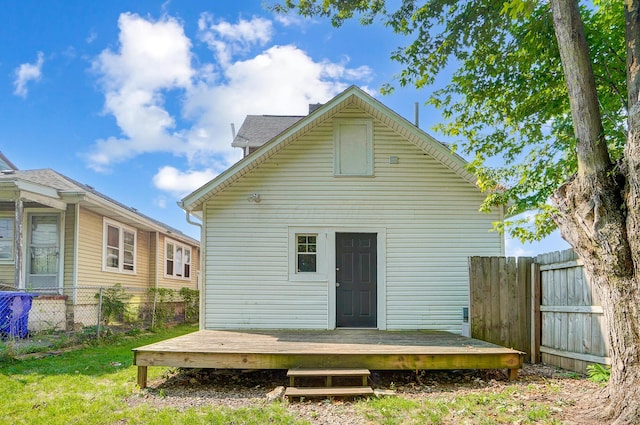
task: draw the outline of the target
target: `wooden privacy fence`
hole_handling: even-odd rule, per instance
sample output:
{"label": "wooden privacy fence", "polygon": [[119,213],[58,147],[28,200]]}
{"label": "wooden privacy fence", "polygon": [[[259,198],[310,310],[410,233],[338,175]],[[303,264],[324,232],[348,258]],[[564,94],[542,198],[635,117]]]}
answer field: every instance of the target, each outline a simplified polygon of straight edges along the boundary
{"label": "wooden privacy fence", "polygon": [[596,292],[584,275],[581,263],[571,249],[532,257],[470,257],[470,325],[472,337],[527,352],[527,361],[547,363],[579,372],[585,372],[588,364],[596,363],[609,364],[607,340],[602,311]]}
{"label": "wooden privacy fence", "polygon": [[530,362],[531,320],[531,304],[529,300],[531,289],[530,269],[533,259],[528,257],[471,257],[469,274],[470,278],[470,311],[469,316],[471,333],[471,337],[522,351],[527,353],[525,360]]}

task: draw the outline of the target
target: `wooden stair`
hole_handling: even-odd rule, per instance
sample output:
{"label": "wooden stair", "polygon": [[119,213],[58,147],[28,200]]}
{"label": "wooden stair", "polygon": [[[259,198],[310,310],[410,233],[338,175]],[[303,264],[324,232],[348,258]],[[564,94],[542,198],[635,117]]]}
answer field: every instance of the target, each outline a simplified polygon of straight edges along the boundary
{"label": "wooden stair", "polygon": [[[338,396],[349,397],[367,395],[374,395],[374,390],[367,383],[370,372],[368,369],[313,369],[300,368],[288,370],[287,375],[290,381],[290,385],[286,390],[284,395],[292,398],[299,397],[333,397]],[[325,382],[325,387],[309,386],[296,387],[296,380],[301,378],[324,378]],[[346,378],[362,378],[362,386],[334,386],[334,378]]]}

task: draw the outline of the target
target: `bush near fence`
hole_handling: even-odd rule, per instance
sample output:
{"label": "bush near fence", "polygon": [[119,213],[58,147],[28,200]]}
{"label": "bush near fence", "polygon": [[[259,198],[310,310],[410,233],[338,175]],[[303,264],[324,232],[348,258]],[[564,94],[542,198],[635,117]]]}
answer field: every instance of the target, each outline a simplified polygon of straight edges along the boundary
{"label": "bush near fence", "polygon": [[106,331],[141,329],[160,327],[176,323],[198,323],[199,291],[184,288],[177,290],[162,288],[138,288],[115,285],[113,286],[82,286],[65,288],[59,293],[52,293],[50,288],[30,288],[23,292],[39,295],[33,298],[28,318],[28,328],[30,336],[48,333],[87,333],[95,330],[96,337]]}

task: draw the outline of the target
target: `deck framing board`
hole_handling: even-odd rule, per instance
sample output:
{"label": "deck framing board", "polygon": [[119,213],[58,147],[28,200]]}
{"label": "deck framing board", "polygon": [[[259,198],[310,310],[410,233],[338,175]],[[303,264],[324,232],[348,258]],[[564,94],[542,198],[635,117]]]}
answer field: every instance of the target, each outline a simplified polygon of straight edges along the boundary
{"label": "deck framing board", "polygon": [[218,331],[204,330],[134,349],[134,364],[138,366],[140,387],[146,386],[146,381],[141,383],[140,374],[146,374],[147,366],[162,366],[196,368],[241,369],[348,368],[364,368],[374,370],[470,369],[511,369],[511,376],[516,376],[523,363],[524,353],[481,341],[443,332],[409,331],[348,330],[326,331],[293,331],[289,330],[259,331]]}

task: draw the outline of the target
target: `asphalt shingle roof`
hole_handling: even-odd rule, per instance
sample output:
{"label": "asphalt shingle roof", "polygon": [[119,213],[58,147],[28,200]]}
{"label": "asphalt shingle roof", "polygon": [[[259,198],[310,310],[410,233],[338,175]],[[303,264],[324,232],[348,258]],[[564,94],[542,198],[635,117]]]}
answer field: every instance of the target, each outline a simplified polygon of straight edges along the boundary
{"label": "asphalt shingle roof", "polygon": [[79,182],[61,174],[51,169],[38,169],[36,170],[16,170],[5,173],[0,172],[0,181],[21,180],[45,186],[63,192],[67,191],[88,192],[112,204],[129,211],[140,217],[172,232],[181,235],[186,238],[193,239],[181,231],[170,226],[153,218],[141,213],[135,208],[127,206],[116,200],[96,190],[91,186]]}
{"label": "asphalt shingle roof", "polygon": [[264,115],[247,115],[242,125],[233,141],[232,146],[237,147],[257,147],[261,146],[303,118],[305,116],[286,116]]}

